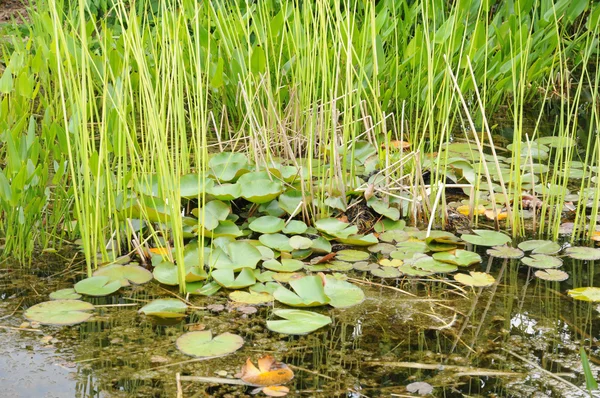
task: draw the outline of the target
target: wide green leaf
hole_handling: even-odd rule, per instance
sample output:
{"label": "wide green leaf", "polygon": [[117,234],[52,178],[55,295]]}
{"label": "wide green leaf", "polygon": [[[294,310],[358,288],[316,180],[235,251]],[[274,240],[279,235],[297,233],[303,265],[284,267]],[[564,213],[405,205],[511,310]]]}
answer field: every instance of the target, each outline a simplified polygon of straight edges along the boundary
{"label": "wide green leaf", "polygon": [[244,154],[237,152],[222,152],[210,158],[208,163],[210,174],[216,177],[220,182],[230,182],[243,174],[248,172],[249,165],[246,157]]}
{"label": "wide green leaf", "polygon": [[482,246],[499,246],[508,243],[512,240],[509,236],[503,233],[494,231],[484,230],[473,230],[474,235],[464,234],[460,237],[465,241],[475,245]]}
{"label": "wide green leaf", "polygon": [[435,252],[432,256],[435,260],[444,262],[460,266],[466,267],[475,264],[479,263],[482,261],[481,257],[478,253],[460,249],[456,249],[453,253],[449,252]]}
{"label": "wide green leaf", "polygon": [[332,321],[330,317],[313,312],[291,309],[273,310],[273,314],[286,320],[271,320],[267,321],[267,328],[270,330],[278,333],[294,335],[302,335],[307,334],[327,325],[331,323]]}
{"label": "wide green leaf", "polygon": [[519,243],[518,247],[522,250],[526,251],[530,251],[534,254],[553,254],[558,253],[561,249],[561,245],[555,242],[547,240],[532,240]]}
{"label": "wide green leaf", "polygon": [[211,331],[192,331],[184,334],[177,339],[176,345],[179,350],[185,354],[195,357],[213,357],[226,355],[236,351],[243,346],[244,341],[242,337],[228,332],[219,335],[213,338]]}
{"label": "wide green leaf", "polygon": [[92,277],[84,279],[75,284],[74,288],[77,293],[83,294],[91,296],[104,296],[109,295],[115,292],[120,289],[122,283],[118,280],[111,281],[109,277],[105,276],[92,276]]}
{"label": "wide green leaf", "polygon": [[347,308],[361,303],[365,300],[365,295],[361,288],[346,281],[334,277],[329,274],[326,278],[324,288],[326,296],[330,299],[329,305],[330,305],[336,308]]}
{"label": "wide green leaf", "polygon": [[474,287],[484,287],[492,285],[495,281],[494,277],[486,273],[482,272],[470,272],[469,275],[465,274],[458,274],[454,275],[454,279],[464,285]]}
{"label": "wide green leaf", "polygon": [[285,235],[278,233],[273,234],[264,234],[259,237],[259,241],[264,245],[272,249],[282,252],[293,252],[293,247],[289,243],[289,238]]}
{"label": "wide green leaf", "polygon": [[528,266],[535,268],[542,269],[546,269],[557,268],[561,266],[563,262],[560,258],[547,255],[543,254],[533,254],[529,257],[525,257],[521,259],[521,262]]}
{"label": "wide green leaf", "polygon": [[544,280],[558,282],[566,280],[570,277],[565,271],[554,269],[542,269],[544,270],[539,270],[535,272],[535,276],[539,278]]}
{"label": "wide green leaf", "polygon": [[72,288],[68,288],[64,289],[61,289],[57,291],[50,293],[49,298],[52,300],[76,300],[82,297],[80,294],[76,293],[76,291]]}
{"label": "wide green leaf", "polygon": [[289,283],[293,290],[293,291],[281,286],[273,293],[275,299],[287,305],[295,307],[308,307],[319,306],[328,304],[330,300],[326,295],[322,280],[318,275],[311,275],[296,279],[290,280]]}
{"label": "wide green leaf", "polygon": [[31,321],[39,322],[40,324],[65,326],[66,325],[74,325],[88,320],[93,314],[87,311],[93,310],[94,306],[89,303],[77,300],[52,300],[54,301],[43,302],[28,308],[24,313],[25,318]]}
{"label": "wide green leaf", "polygon": [[146,283],[152,280],[153,276],[151,272],[144,268],[135,264],[128,264],[124,265],[116,264],[111,264],[106,266],[98,268],[93,274],[93,276],[104,276],[108,277],[110,281],[119,281],[122,287],[128,286],[132,283],[138,285]]}
{"label": "wide green leaf", "polygon": [[250,268],[243,268],[237,276],[232,269],[223,269],[213,270],[211,274],[214,280],[222,286],[226,288],[233,289],[239,289],[253,285],[256,281],[254,274]]}
{"label": "wide green leaf", "polygon": [[253,231],[258,232],[264,234],[271,234],[279,232],[283,229],[285,225],[285,221],[283,219],[271,216],[263,216],[256,219],[249,224],[249,228]]}
{"label": "wide green leaf", "polygon": [[157,299],[152,301],[141,308],[139,312],[149,316],[168,319],[182,319],[186,317],[187,305],[180,300],[172,298],[168,298],[166,299]]}
{"label": "wide green leaf", "polygon": [[274,298],[271,293],[263,292],[260,293],[255,291],[245,292],[237,290],[230,293],[229,298],[233,301],[240,303],[248,304],[253,305],[263,304],[273,302]]}
{"label": "wide green leaf", "polygon": [[568,294],[575,299],[584,301],[595,302],[600,302],[600,288],[596,287],[580,287],[582,288],[577,288],[569,290]]}
{"label": "wide green leaf", "polygon": [[281,262],[274,259],[263,262],[262,266],[267,269],[277,272],[294,272],[300,270],[304,268],[304,263],[301,261],[293,259],[282,259]]}
{"label": "wide green leaf", "polygon": [[509,259],[518,259],[524,257],[524,252],[517,248],[512,247],[505,245],[500,246],[495,246],[485,252],[490,256],[498,258]]}
{"label": "wide green leaf", "polygon": [[589,247],[570,247],[565,250],[565,254],[574,259],[592,261],[596,260],[600,260],[600,249],[597,249]]}

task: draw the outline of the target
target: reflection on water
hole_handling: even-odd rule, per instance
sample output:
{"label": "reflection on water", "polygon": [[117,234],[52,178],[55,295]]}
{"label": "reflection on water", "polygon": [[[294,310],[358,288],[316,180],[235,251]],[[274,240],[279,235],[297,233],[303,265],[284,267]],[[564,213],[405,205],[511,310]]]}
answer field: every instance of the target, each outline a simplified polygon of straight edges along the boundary
{"label": "reflection on water", "polygon": [[[137,307],[119,305],[143,302],[165,294],[157,285],[127,290],[118,297],[95,299],[94,304],[118,306],[101,308],[91,321],[76,327],[58,329],[42,327],[40,335],[6,329],[0,331],[4,351],[0,352],[0,382],[5,390],[18,395],[20,385],[39,389],[31,396],[124,397],[134,396],[177,397],[176,373],[198,376],[234,377],[247,357],[255,359],[263,353],[270,353],[280,360],[291,365],[296,375],[290,386],[292,392],[315,397],[368,397],[398,395],[408,396],[406,385],[415,382],[426,382],[434,387],[433,396],[456,397],[530,397],[587,397],[578,351],[581,344],[589,349],[594,375],[598,377],[598,330],[600,323],[597,309],[589,303],[572,301],[563,295],[567,288],[600,282],[592,264],[577,262],[565,264],[571,279],[561,284],[536,280],[519,263],[495,261],[489,267],[498,280],[494,287],[473,290],[460,288],[450,279],[404,281],[394,286],[419,296],[413,297],[376,284],[363,284],[367,299],[363,304],[349,309],[328,311],[334,320],[331,326],[306,336],[283,336],[269,332],[263,324],[272,309],[263,307],[258,313],[247,316],[233,309],[219,312],[198,309],[185,321],[211,329],[215,335],[227,331],[244,336],[245,344],[240,351],[226,357],[207,361],[192,361],[175,348],[174,341],[188,328],[184,324],[158,327],[137,313]],[[44,300],[49,292],[69,285],[73,281],[51,281],[22,276],[27,282],[20,285],[16,277],[2,284],[0,317],[6,317],[0,324],[15,327],[23,321],[20,313],[7,317],[23,298],[26,306]],[[243,387],[182,382],[183,397],[225,396],[229,394],[245,397],[251,390]],[[225,295],[211,298],[193,297],[189,300],[197,307],[227,302]],[[44,350],[39,338],[49,333],[59,340]],[[12,368],[24,370],[17,377]]]}

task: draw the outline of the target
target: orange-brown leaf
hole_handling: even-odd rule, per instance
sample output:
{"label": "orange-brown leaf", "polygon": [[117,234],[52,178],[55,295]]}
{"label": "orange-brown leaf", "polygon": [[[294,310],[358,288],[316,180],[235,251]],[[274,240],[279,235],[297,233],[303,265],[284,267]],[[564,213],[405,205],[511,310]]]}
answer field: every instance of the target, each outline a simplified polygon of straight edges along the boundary
{"label": "orange-brown leaf", "polygon": [[293,371],[285,364],[277,361],[270,355],[262,356],[258,361],[258,369],[248,358],[245,365],[243,366],[240,378],[246,383],[257,386],[272,386],[286,383],[293,379],[294,375]]}
{"label": "orange-brown leaf", "polygon": [[289,392],[289,388],[284,386],[269,386],[262,389],[263,393],[268,396],[273,397],[282,397],[286,396]]}
{"label": "orange-brown leaf", "polygon": [[[485,216],[489,219],[493,221],[495,217],[494,216],[495,214],[493,210],[486,210],[485,212]],[[498,220],[501,221],[506,219],[508,213],[506,212],[500,212],[497,216]]]}
{"label": "orange-brown leaf", "polygon": [[331,252],[333,253],[329,253],[324,256],[323,256],[314,264],[321,264],[326,263],[333,259],[338,254],[335,252]]}
{"label": "orange-brown leaf", "polygon": [[158,247],[160,248],[151,248],[149,249],[150,253],[157,255],[167,255],[171,252],[170,251],[168,248],[164,248]]}

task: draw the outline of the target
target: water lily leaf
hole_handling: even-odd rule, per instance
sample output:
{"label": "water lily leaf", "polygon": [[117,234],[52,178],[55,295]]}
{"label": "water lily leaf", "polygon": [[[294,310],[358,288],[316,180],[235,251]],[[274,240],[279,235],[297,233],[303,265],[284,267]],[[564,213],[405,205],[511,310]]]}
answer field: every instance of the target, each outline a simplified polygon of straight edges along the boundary
{"label": "water lily leaf", "polygon": [[293,235],[303,234],[307,231],[308,227],[303,221],[295,220],[291,220],[288,224],[284,226],[282,232],[286,234]]}
{"label": "water lily leaf", "polygon": [[368,250],[373,253],[380,253],[385,255],[389,255],[392,252],[396,250],[396,246],[392,244],[388,243],[379,243],[368,247]]}
{"label": "water lily leaf", "polygon": [[382,259],[379,262],[380,265],[386,267],[399,267],[404,263],[403,260],[397,259],[384,259],[386,258]]}
{"label": "water lily leaf", "polygon": [[259,237],[259,241],[264,245],[272,249],[282,252],[293,252],[293,247],[289,243],[289,238],[285,235],[278,233],[273,234],[264,234]]}
{"label": "water lily leaf", "polygon": [[265,283],[257,283],[249,287],[249,291],[251,292],[258,293],[267,293],[271,295],[275,292],[280,285],[278,283],[274,282],[269,282]]}
{"label": "water lily leaf", "polygon": [[457,266],[450,264],[444,262],[438,261],[431,257],[423,257],[414,262],[413,267],[426,271],[437,273],[443,273],[454,272],[457,270]]}
{"label": "water lily leaf", "polygon": [[407,391],[411,393],[416,393],[420,395],[428,395],[432,393],[434,388],[433,387],[433,386],[428,383],[424,382],[415,382],[408,384],[406,387]]}
{"label": "water lily leaf", "polygon": [[267,321],[267,328],[270,330],[278,333],[294,335],[302,335],[307,334],[327,325],[332,321],[330,317],[313,312],[300,310],[291,309],[289,310],[277,310],[273,311],[273,314],[286,320],[273,320]]}
{"label": "water lily leaf", "polygon": [[272,276],[277,272],[270,271],[266,271],[262,272],[258,269],[253,270],[255,277],[258,282],[264,282],[262,283],[268,282],[272,282],[273,280]]}
{"label": "water lily leaf", "polygon": [[265,234],[271,234],[276,233],[281,231],[285,225],[285,221],[279,218],[271,216],[263,216],[256,219],[249,224],[249,228],[253,231]]}
{"label": "water lily leaf", "polygon": [[458,282],[464,285],[474,287],[484,287],[492,285],[495,281],[494,277],[486,273],[482,272],[476,272],[470,271],[470,275],[464,274],[458,274],[454,275],[454,279]]}
{"label": "water lily leaf", "polygon": [[221,152],[210,159],[208,163],[210,174],[217,178],[220,182],[228,182],[233,180],[245,173],[247,173],[249,165],[246,157],[244,154],[237,152]]}
{"label": "water lily leaf", "polygon": [[232,269],[223,269],[213,270],[211,273],[212,278],[219,284],[225,288],[234,289],[239,289],[253,285],[256,281],[253,271],[249,268],[243,268],[236,277]]}
{"label": "water lily leaf", "polygon": [[109,278],[109,281],[119,281],[122,286],[128,286],[132,283],[138,285],[146,283],[153,279],[153,274],[146,269],[140,266],[132,264],[121,265],[119,264],[111,264],[97,269],[93,274],[93,276],[105,276]]}
{"label": "water lily leaf", "polygon": [[245,268],[256,268],[257,263],[261,260],[262,256],[261,252],[254,246],[248,242],[234,241],[227,246],[227,250],[235,271]]}
{"label": "water lily leaf", "polygon": [[572,289],[568,291],[569,296],[573,297],[574,299],[591,302],[600,302],[600,288],[596,287],[583,287],[579,288]]}
{"label": "water lily leaf", "polygon": [[565,250],[565,254],[574,259],[592,261],[600,259],[600,249],[597,249],[589,247],[570,247]]}
{"label": "water lily leaf", "polygon": [[111,281],[109,277],[105,276],[92,276],[92,277],[84,279],[75,284],[74,287],[77,293],[83,294],[96,297],[109,295],[115,292],[120,289],[121,285],[120,281]]}
{"label": "water lily leaf", "polygon": [[154,267],[153,272],[154,278],[161,283],[174,286],[179,284],[177,266],[169,262],[164,262]]}
{"label": "water lily leaf", "polygon": [[245,382],[253,386],[274,386],[286,383],[293,379],[294,375],[293,371],[285,364],[277,361],[270,355],[265,355],[257,360],[258,368],[248,358],[245,364],[242,368],[240,378]]}
{"label": "water lily leaf", "polygon": [[458,249],[453,252],[438,252],[433,254],[432,256],[435,260],[444,262],[465,267],[482,262],[481,256],[477,253],[460,249]]}
{"label": "water lily leaf", "polygon": [[294,272],[300,270],[304,268],[304,263],[301,261],[293,259],[282,259],[281,262],[274,259],[263,262],[262,266],[267,269],[277,272]]}
{"label": "water lily leaf", "polygon": [[140,219],[144,219],[153,222],[158,222],[165,223],[170,220],[171,210],[164,200],[158,197],[139,194],[140,195],[130,197],[126,199],[122,206],[120,206],[120,210],[127,218]]}
{"label": "water lily leaf", "polygon": [[326,296],[330,299],[329,305],[330,305],[336,308],[347,308],[361,303],[365,300],[365,295],[361,288],[343,280],[338,279],[330,275],[326,276],[324,288]]}
{"label": "water lily leaf", "polygon": [[180,188],[179,192],[181,197],[190,199],[191,198],[196,198],[198,197],[215,185],[213,180],[204,176],[200,175],[196,173],[190,173],[180,177]]}
{"label": "water lily leaf", "polygon": [[207,236],[213,238],[223,237],[227,237],[236,238],[242,236],[242,232],[239,228],[234,222],[229,220],[220,221],[218,226],[212,231],[208,231]]}
{"label": "water lily leaf", "polygon": [[379,235],[379,239],[384,242],[390,243],[394,242],[396,243],[403,242],[409,239],[410,237],[407,232],[406,232],[402,230],[393,230],[385,232],[384,232]]}
{"label": "water lily leaf", "polygon": [[273,280],[277,282],[285,283],[289,283],[292,280],[303,278],[306,274],[302,272],[289,273],[285,272],[283,273],[275,273],[273,276]]}
{"label": "water lily leaf", "polygon": [[542,269],[544,270],[539,270],[535,272],[535,276],[541,279],[549,281],[556,281],[558,282],[566,280],[570,277],[565,271],[554,269]]}
{"label": "water lily leaf", "polygon": [[337,238],[347,238],[351,235],[358,233],[358,228],[347,223],[338,220],[334,218],[323,218],[315,222],[315,227],[320,231],[329,235],[333,236]]}
{"label": "water lily leaf", "polygon": [[380,268],[379,267],[379,265],[375,263],[371,263],[364,261],[360,262],[357,262],[353,264],[353,269],[360,271],[369,271]]}
{"label": "water lily leaf", "polygon": [[41,303],[28,308],[24,313],[25,318],[31,321],[39,322],[40,324],[51,325],[61,325],[59,326],[73,325],[87,321],[93,314],[87,311],[95,309],[92,304],[78,300],[64,300],[60,299]]}
{"label": "water lily leaf", "polygon": [[197,295],[211,296],[218,292],[222,287],[222,286],[217,283],[213,281],[206,283],[198,282],[186,283],[186,292]]}
{"label": "water lily leaf", "polygon": [[386,217],[391,220],[396,221],[400,218],[400,213],[397,208],[391,207],[386,203],[383,200],[373,197],[367,201],[367,205],[371,207],[377,213]]}
{"label": "water lily leaf", "polygon": [[498,246],[506,244],[512,240],[510,237],[503,233],[494,231],[484,230],[473,230],[475,235],[464,234],[460,237],[464,240],[469,243],[480,246]]}
{"label": "water lily leaf", "polygon": [[302,236],[294,235],[296,236],[292,236],[289,240],[289,244],[293,249],[297,250],[301,250],[308,249],[313,245],[313,241],[310,239]]}
{"label": "water lily leaf", "polygon": [[569,148],[575,146],[577,142],[573,138],[565,136],[548,136],[544,137],[540,137],[535,140],[536,143],[542,145],[547,145],[554,148],[560,147],[565,148]]}
{"label": "water lily leaf", "polygon": [[265,261],[276,258],[275,252],[272,249],[262,245],[256,245],[255,247],[261,254],[261,260]]}
{"label": "water lily leaf", "polygon": [[238,184],[225,183],[223,184],[212,184],[206,188],[206,193],[209,194],[216,199],[229,201],[237,199],[241,196],[241,186]]}
{"label": "water lily leaf", "polygon": [[311,242],[313,242],[311,248],[314,252],[319,253],[330,253],[332,250],[332,246],[330,242],[324,238],[322,237],[318,237]]}
{"label": "water lily leaf", "polygon": [[547,255],[543,254],[534,254],[529,257],[525,257],[521,259],[521,262],[528,266],[535,268],[542,269],[558,268],[558,267],[562,266],[563,262],[560,258]]}
{"label": "water lily leaf", "polygon": [[267,303],[273,302],[274,298],[271,293],[263,292],[253,292],[255,291],[248,292],[238,291],[230,292],[229,296],[230,300],[240,303],[255,305]]}
{"label": "water lily leaf", "polygon": [[518,259],[523,257],[524,253],[522,250],[505,245],[501,246],[495,246],[485,252],[492,257],[507,259]]}
{"label": "water lily leaf", "polygon": [[332,271],[336,271],[340,272],[347,271],[351,270],[353,267],[352,263],[344,261],[335,260],[326,264],[327,268]]}
{"label": "water lily leaf", "polygon": [[375,244],[379,242],[376,236],[372,232],[371,234],[365,235],[356,234],[348,236],[347,238],[340,238],[342,237],[337,238],[338,241],[346,245],[357,246],[370,246]]}
{"label": "water lily leaf", "polygon": [[181,300],[168,298],[169,299],[160,299],[154,300],[142,307],[139,312],[149,316],[167,319],[182,319],[186,317],[187,305],[183,302]]}
{"label": "water lily leaf", "polygon": [[82,297],[81,295],[76,292],[73,288],[67,288],[65,289],[61,289],[57,291],[50,293],[49,298],[52,300],[76,300]]}
{"label": "water lily leaf", "polygon": [[[291,254],[293,259],[299,260],[303,260],[309,257],[313,254],[313,250],[311,249],[301,249],[297,250],[294,250]],[[284,255],[286,254],[285,252]]]}
{"label": "water lily leaf", "polygon": [[308,307],[325,305],[329,303],[330,299],[326,296],[322,280],[318,275],[312,275],[297,279],[293,279],[288,282],[292,288],[293,292],[281,285],[273,294],[277,300],[287,305],[295,307]]}
{"label": "water lily leaf", "polygon": [[362,261],[367,260],[371,255],[367,252],[356,250],[346,249],[348,250],[342,250],[338,251],[336,257],[338,260],[352,262]]}
{"label": "water lily leaf", "polygon": [[231,211],[230,206],[219,200],[213,200],[208,202],[201,208],[197,208],[192,210],[193,215],[200,220],[205,230],[212,231],[216,229],[219,225],[220,221],[225,221],[230,213]]}
{"label": "water lily leaf", "polygon": [[302,196],[302,192],[298,190],[288,190],[281,194],[278,199],[279,205],[284,211],[290,215],[293,215],[294,213],[299,211],[298,207],[302,201],[303,197]]}
{"label": "water lily leaf", "polygon": [[397,278],[401,276],[401,273],[397,268],[384,266],[384,267],[379,268],[370,270],[372,271],[370,272],[375,276],[382,278]]}
{"label": "water lily leaf", "polygon": [[561,249],[561,245],[555,242],[548,240],[532,240],[519,243],[518,247],[522,250],[527,251],[532,251],[533,254],[553,254],[558,253]]}
{"label": "water lily leaf", "polygon": [[402,274],[408,276],[425,276],[432,275],[434,272],[426,270],[419,269],[410,264],[405,263],[396,269]]}
{"label": "water lily leaf", "polygon": [[379,233],[383,233],[387,231],[397,230],[399,231],[404,229],[406,225],[406,221],[404,220],[393,221],[387,218],[379,221],[374,225],[374,230]]}
{"label": "water lily leaf", "polygon": [[281,182],[275,180],[255,178],[256,172],[252,172],[241,177],[238,183],[241,187],[241,196],[250,202],[260,204],[269,202],[277,198],[281,193],[283,189]]}
{"label": "water lily leaf", "polygon": [[243,337],[229,333],[224,333],[212,338],[212,331],[192,331],[184,334],[177,339],[176,345],[179,350],[185,354],[195,357],[210,357],[227,355],[236,351],[241,348],[244,342]]}

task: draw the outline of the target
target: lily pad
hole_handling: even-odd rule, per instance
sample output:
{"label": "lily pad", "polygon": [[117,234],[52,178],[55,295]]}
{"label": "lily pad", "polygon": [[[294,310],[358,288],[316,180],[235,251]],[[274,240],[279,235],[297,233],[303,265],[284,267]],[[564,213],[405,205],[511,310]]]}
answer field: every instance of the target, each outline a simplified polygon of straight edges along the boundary
{"label": "lily pad", "polygon": [[306,232],[308,228],[306,224],[302,221],[296,220],[292,220],[286,225],[285,225],[282,231],[283,233],[291,235],[295,235],[302,234]]}
{"label": "lily pad", "polygon": [[505,245],[501,246],[495,246],[485,252],[492,257],[507,259],[518,259],[524,257],[524,252],[517,248],[512,247]]}
{"label": "lily pad", "polygon": [[486,273],[482,272],[476,272],[470,271],[470,275],[464,274],[458,274],[454,275],[454,279],[458,282],[464,285],[474,287],[484,287],[492,285],[495,281],[494,277]]}
{"label": "lily pad", "polygon": [[274,259],[263,262],[262,266],[267,269],[277,272],[294,272],[300,270],[304,268],[304,263],[298,260],[292,259],[282,259],[281,262]]}
{"label": "lily pad", "polygon": [[358,287],[344,280],[339,279],[329,275],[326,276],[324,288],[326,296],[330,299],[329,305],[330,305],[336,308],[347,308],[362,303],[365,298],[364,292]]}
{"label": "lily pad", "polygon": [[437,252],[432,255],[435,260],[444,262],[460,266],[466,267],[475,264],[479,263],[482,261],[481,257],[478,253],[460,249],[458,249],[453,252]]}
{"label": "lily pad", "polygon": [[210,159],[208,163],[210,173],[222,182],[228,182],[233,180],[248,171],[248,160],[244,154],[237,152],[221,152]]}
{"label": "lily pad", "polygon": [[387,267],[385,266],[380,268],[374,269],[371,270],[371,273],[375,276],[382,278],[397,278],[401,276],[401,272],[396,268],[392,267]]}
{"label": "lily pad", "polygon": [[278,283],[274,282],[269,282],[265,283],[257,283],[249,287],[249,291],[251,292],[258,293],[267,293],[271,295],[275,292],[280,285]]}
{"label": "lily pad", "polygon": [[215,281],[222,286],[229,289],[239,289],[253,285],[256,281],[255,276],[251,268],[243,268],[237,276],[232,269],[223,269],[213,270],[211,275]]}
{"label": "lily pad", "polygon": [[278,199],[280,207],[290,215],[295,214],[293,213],[301,210],[297,208],[303,200],[302,192],[298,190],[288,190],[281,194]]}
{"label": "lily pad", "polygon": [[128,286],[132,283],[138,285],[146,283],[153,279],[152,273],[146,269],[140,266],[132,264],[121,265],[119,264],[111,264],[97,269],[93,274],[93,276],[104,276],[108,277],[110,281],[119,281],[122,287]]}
{"label": "lily pad", "polygon": [[73,288],[67,288],[65,289],[61,289],[57,291],[50,293],[49,298],[52,300],[76,300],[82,297],[81,295],[76,292]]}
{"label": "lily pad", "polygon": [[330,300],[326,295],[322,279],[317,275],[311,275],[297,279],[293,279],[289,281],[290,286],[292,287],[293,291],[281,286],[274,292],[273,296],[279,301],[287,305],[295,307],[308,307],[319,306],[328,304]]}
{"label": "lily pad", "polygon": [[372,233],[367,235],[355,234],[351,235],[346,238],[338,237],[337,240],[342,243],[347,245],[358,246],[371,246],[379,242],[376,236]]}
{"label": "lily pad", "polygon": [[330,242],[322,237],[319,237],[315,239],[314,238],[311,248],[314,252],[321,253],[330,253],[332,250],[332,246]]}
{"label": "lily pad", "polygon": [[167,319],[182,319],[186,317],[187,305],[183,302],[181,300],[168,298],[169,299],[160,299],[154,300],[141,308],[139,312],[152,317]]}
{"label": "lily pad", "polygon": [[589,247],[570,247],[565,250],[565,254],[574,259],[592,261],[600,259],[600,249],[597,249]]}
{"label": "lily pad", "polygon": [[397,259],[388,259],[384,258],[379,261],[379,263],[380,265],[386,267],[399,267],[404,263],[403,260]]}
{"label": "lily pad", "polygon": [[285,235],[278,233],[273,234],[264,234],[259,237],[259,241],[264,245],[272,249],[282,252],[289,252],[293,251],[293,247],[289,244],[289,238]]}
{"label": "lily pad", "polygon": [[539,270],[535,272],[535,276],[541,279],[549,281],[554,281],[558,282],[566,280],[570,277],[565,271],[554,269],[542,269],[544,270]]}
{"label": "lily pad", "polygon": [[413,267],[426,271],[437,273],[443,273],[454,272],[457,270],[457,266],[443,262],[435,260],[434,258],[428,257],[423,258],[419,259],[414,263]]}
{"label": "lily pad", "polygon": [[338,220],[334,218],[323,218],[315,222],[315,227],[320,231],[332,236],[339,238],[347,238],[351,235],[358,233],[358,228],[347,223]]}
{"label": "lily pad", "polygon": [[285,221],[283,219],[271,216],[263,216],[256,219],[249,224],[249,228],[253,231],[265,234],[271,234],[279,232],[283,229],[285,225]]}
{"label": "lily pad", "polygon": [[241,195],[241,186],[238,184],[225,183],[223,184],[216,184],[207,187],[206,192],[215,198],[214,199],[232,201],[230,200],[238,199]]}
{"label": "lily pad", "polygon": [[227,247],[227,252],[233,265],[231,268],[237,271],[243,268],[250,268],[254,269],[259,261],[261,260],[262,256],[261,252],[253,245],[247,242],[240,241],[236,241],[230,243]]}
{"label": "lily pad", "polygon": [[367,252],[356,250],[346,249],[348,250],[341,250],[337,252],[336,259],[343,261],[354,262],[367,260],[371,255]]}
{"label": "lily pad", "polygon": [[282,186],[281,182],[260,177],[260,172],[251,172],[253,173],[248,173],[241,177],[238,182],[241,186],[241,196],[250,202],[260,204],[269,202],[277,198],[282,193]]}
{"label": "lily pad", "polygon": [[96,297],[109,295],[115,292],[120,289],[121,285],[120,281],[116,280],[112,282],[109,277],[105,276],[92,276],[92,277],[84,279],[75,284],[74,287],[75,291],[78,293]]}
{"label": "lily pad", "polygon": [[87,321],[94,313],[86,312],[94,309],[93,304],[78,300],[52,300],[54,301],[43,302],[28,308],[24,313],[25,318],[31,321],[39,322],[40,324],[65,326],[68,325],[73,325]]}
{"label": "lily pad", "polygon": [[253,305],[263,304],[273,302],[274,298],[271,293],[263,292],[257,292],[253,291],[249,292],[238,291],[233,291],[229,295],[230,300],[240,303],[248,304]]}
{"label": "lily pad", "polygon": [[522,250],[526,251],[530,251],[534,254],[553,254],[558,253],[561,249],[561,245],[555,242],[548,240],[532,240],[519,243],[518,247]]}
{"label": "lily pad", "polygon": [[184,334],[177,339],[176,345],[179,350],[185,354],[195,357],[211,357],[227,355],[236,351],[241,348],[244,342],[243,337],[226,332],[213,338],[211,331],[192,331]]}
{"label": "lily pad", "polygon": [[352,267],[356,270],[361,271],[370,271],[374,269],[378,269],[379,265],[375,263],[370,263],[365,261],[363,262],[355,262]]}
{"label": "lily pad", "polygon": [[574,299],[591,302],[600,302],[600,288],[596,287],[582,287],[580,288],[572,289],[568,291],[569,296],[573,297]]}
{"label": "lily pad", "polygon": [[369,199],[367,203],[373,210],[379,214],[384,216],[393,221],[397,221],[400,217],[400,213],[398,209],[390,206],[382,200],[374,197]]}
{"label": "lily pad", "polygon": [[168,262],[162,262],[156,266],[153,270],[153,274],[155,279],[161,283],[168,285],[174,286],[179,284],[178,277],[178,273],[177,266],[172,263]]}
{"label": "lily pad", "polygon": [[308,249],[313,245],[313,241],[310,239],[302,236],[297,235],[293,236],[289,239],[289,245],[295,250],[301,250]]}
{"label": "lily pad", "polygon": [[396,246],[392,244],[388,243],[379,243],[368,247],[368,250],[373,253],[380,253],[385,255],[389,255],[392,252],[396,250]]}
{"label": "lily pad", "polygon": [[405,263],[396,269],[398,270],[398,271],[407,276],[414,276],[416,277],[432,275],[435,272],[415,268],[414,266],[410,264]]}
{"label": "lily pad", "polygon": [[267,328],[274,332],[293,335],[302,335],[307,334],[327,325],[331,323],[332,321],[330,317],[313,312],[293,309],[273,310],[273,314],[286,320],[273,320],[267,321]]}
{"label": "lily pad", "polygon": [[211,296],[218,292],[222,287],[222,286],[217,283],[213,281],[212,282],[204,283],[200,282],[186,283],[186,291],[190,294],[209,296]]}
{"label": "lily pad", "polygon": [[528,266],[535,268],[542,269],[546,269],[557,268],[562,266],[563,262],[560,258],[547,255],[543,254],[534,254],[529,257],[525,257],[521,259],[521,262]]}
{"label": "lily pad", "polygon": [[469,243],[480,246],[498,246],[503,245],[511,241],[513,239],[505,234],[500,232],[485,230],[473,230],[474,235],[467,234],[463,234],[461,237],[463,240]]}

